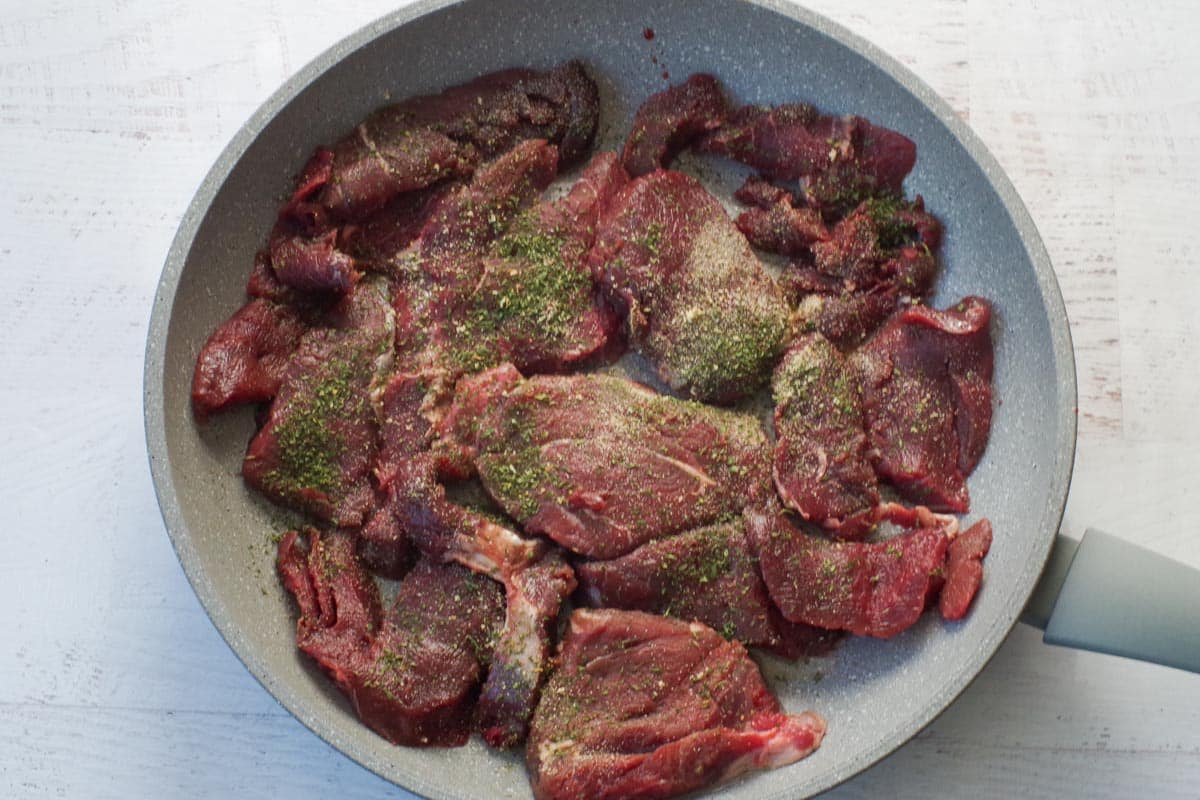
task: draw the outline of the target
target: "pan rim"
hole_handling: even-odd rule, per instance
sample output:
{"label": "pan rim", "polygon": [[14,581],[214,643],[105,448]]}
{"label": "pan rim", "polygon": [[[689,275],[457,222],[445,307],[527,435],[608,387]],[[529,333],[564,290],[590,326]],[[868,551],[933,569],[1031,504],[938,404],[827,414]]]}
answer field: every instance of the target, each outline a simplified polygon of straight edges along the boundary
{"label": "pan rim", "polygon": [[[335,725],[311,708],[270,670],[245,639],[240,628],[205,573],[182,511],[171,473],[164,399],[167,335],[180,280],[200,224],[228,176],[265,127],[308,86],[340,62],[373,41],[413,21],[449,7],[472,4],[478,0],[421,0],[373,21],[328,48],[292,76],[253,113],[224,148],[194,194],[170,246],[156,290],[147,336],[143,382],[145,433],[153,485],[167,532],[187,579],[214,627],[247,670],[288,713],[342,754],[389,782],[429,798],[449,796],[416,774],[405,773],[399,784],[392,765],[342,738]],[[877,738],[874,746],[830,769],[812,793],[824,792],[851,778],[891,754],[936,719],[977,677],[1014,627],[1045,566],[1064,513],[1076,449],[1077,377],[1065,304],[1048,253],[1025,206],[1008,178],[982,141],[942,98],[904,65],[862,37],[823,16],[783,0],[741,0],[804,25],[833,40],[888,75],[935,115],[983,172],[999,198],[1031,262],[1049,322],[1052,356],[1058,383],[1056,460],[1047,473],[1051,501],[1043,511],[1040,537],[1030,558],[1009,585],[1003,613],[993,618],[976,651],[924,706],[908,714],[906,723]]]}

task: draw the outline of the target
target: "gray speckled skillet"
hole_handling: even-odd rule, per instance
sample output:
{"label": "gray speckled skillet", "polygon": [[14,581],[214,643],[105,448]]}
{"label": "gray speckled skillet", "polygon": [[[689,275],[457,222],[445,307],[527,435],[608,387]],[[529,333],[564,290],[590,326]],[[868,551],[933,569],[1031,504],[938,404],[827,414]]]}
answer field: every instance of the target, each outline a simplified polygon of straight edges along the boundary
{"label": "gray speckled skillet", "polygon": [[[240,459],[254,426],[249,412],[227,415],[200,429],[190,415],[189,388],[195,356],[209,332],[243,302],[245,276],[292,178],[314,146],[333,140],[376,106],[509,66],[548,66],[572,57],[587,60],[604,87],[601,145],[617,144],[638,101],[664,86],[663,69],[676,81],[695,71],[714,72],[739,101],[768,103],[804,99],[830,112],[863,114],[916,140],[919,162],[905,185],[910,195],[921,194],[947,227],[937,305],[977,292],[995,301],[996,383],[999,405],[987,454],[970,482],[974,516],[990,517],[997,533],[982,591],[966,621],[947,625],[932,615],[894,641],[850,640],[828,659],[791,669],[773,662],[764,667],[788,709],[814,708],[829,720],[829,733],[818,753],[792,767],[749,777],[719,790],[727,798],[799,798],[830,788],[895,750],[941,712],[981,670],[1018,618],[1048,558],[1063,511],[1075,444],[1075,373],[1063,303],[1046,252],[1013,187],[976,137],[930,89],[880,50],[817,15],[770,0],[723,0],[581,3],[565,0],[470,0],[456,4],[426,0],[378,21],[331,48],[277,91],[240,130],[208,175],[182,221],[163,270],[148,339],[145,392],[147,433],[153,474],[168,531],[191,583],[221,634],[263,686],[310,729],[353,759],[391,781],[432,798],[528,797],[529,791],[520,756],[496,756],[475,739],[464,749],[427,751],[392,747],[358,723],[344,699],[293,646],[293,610],[274,577],[270,534],[280,529],[278,513],[246,491],[238,476]],[[731,180],[719,167],[706,175],[717,184]]]}

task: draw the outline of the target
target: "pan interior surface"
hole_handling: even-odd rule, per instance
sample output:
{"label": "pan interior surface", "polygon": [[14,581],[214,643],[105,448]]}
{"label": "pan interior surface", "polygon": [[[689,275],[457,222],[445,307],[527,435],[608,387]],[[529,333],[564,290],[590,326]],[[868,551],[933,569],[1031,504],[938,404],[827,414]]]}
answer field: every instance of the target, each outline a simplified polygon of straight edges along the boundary
{"label": "pan interior surface", "polygon": [[[995,303],[996,411],[989,450],[971,480],[972,519],[988,516],[997,532],[982,591],[966,621],[948,625],[932,614],[896,640],[849,639],[831,656],[794,667],[769,659],[763,669],[789,711],[814,709],[828,719],[829,733],[818,752],[795,766],[752,776],[720,789],[729,798],[805,797],[831,787],[891,752],[937,715],[976,675],[1009,631],[1035,583],[1062,515],[1074,446],[1074,371],[1062,303],[1045,252],[1021,203],[991,157],[942,102],[895,62],[825,20],[792,7],[716,0],[606,4],[513,0],[476,0],[453,5],[419,4],[373,25],[327,52],[276,94],[247,124],[214,167],[185,218],[164,269],[148,342],[146,393],[147,428],[153,472],[167,527],[191,582],[221,633],[262,684],[305,724],[356,761],[402,786],[432,798],[529,797],[530,793],[520,755],[496,755],[475,738],[465,749],[421,750],[393,747],[360,724],[345,700],[294,645],[294,610],[274,576],[272,536],[287,523],[269,505],[248,493],[237,474],[254,423],[250,411],[227,415],[198,428],[190,413],[189,387],[196,354],[212,329],[240,305],[251,261],[295,175],[315,146],[331,142],[374,108],[409,95],[430,92],[506,66],[549,66],[573,57],[586,61],[603,89],[600,147],[617,147],[640,100],[698,71],[714,73],[738,103],[812,102],[826,112],[859,114],[907,135],[918,144],[918,164],[906,183],[908,196],[920,195],[947,227],[936,306],[976,293]],[[740,172],[710,160],[701,174],[711,183],[726,185]]]}

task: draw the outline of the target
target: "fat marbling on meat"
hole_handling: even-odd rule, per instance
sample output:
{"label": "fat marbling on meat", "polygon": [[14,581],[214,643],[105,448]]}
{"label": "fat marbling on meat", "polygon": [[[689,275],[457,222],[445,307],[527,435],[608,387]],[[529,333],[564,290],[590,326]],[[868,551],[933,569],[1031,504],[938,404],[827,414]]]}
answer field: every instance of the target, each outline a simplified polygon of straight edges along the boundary
{"label": "fat marbling on meat", "polygon": [[736,777],[751,770],[781,767],[803,758],[819,746],[825,731],[825,720],[813,712],[785,714],[741,644],[728,641],[709,627],[639,612],[607,610],[576,610],[571,618],[558,661],[533,720],[526,757],[535,796],[539,800],[617,800],[621,798],[666,798]]}
{"label": "fat marbling on meat", "polygon": [[770,491],[767,439],[753,416],[662,395],[638,383],[608,375],[537,376],[513,382],[510,372],[508,380],[467,383],[454,405],[483,410],[482,416],[455,415],[460,435],[465,436],[475,469],[491,497],[528,532],[547,536],[569,550],[593,558],[614,558],[648,541],[718,521],[723,516],[736,515],[754,497]]}

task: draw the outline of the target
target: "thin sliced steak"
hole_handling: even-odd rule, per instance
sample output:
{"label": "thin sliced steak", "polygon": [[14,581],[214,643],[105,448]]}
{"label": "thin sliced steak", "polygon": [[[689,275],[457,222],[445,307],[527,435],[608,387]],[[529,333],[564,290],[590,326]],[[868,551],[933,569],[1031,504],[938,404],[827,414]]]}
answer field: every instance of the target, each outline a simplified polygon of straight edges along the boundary
{"label": "thin sliced steak", "polygon": [[505,233],[512,221],[534,202],[557,175],[558,156],[554,147],[541,140],[528,140],[478,169],[470,183],[448,191],[436,201],[417,238],[392,261],[393,302],[397,320],[396,335],[397,353],[409,371],[439,370],[457,374],[473,366],[474,344],[466,329],[465,306],[485,274],[485,259],[491,246]]}
{"label": "thin sliced steak", "polygon": [[945,311],[916,305],[899,313],[848,360],[860,377],[870,445],[878,454],[875,466],[880,476],[894,485],[905,498],[937,510],[963,513],[970,507],[966,479],[982,455],[990,432],[993,358],[990,330],[990,304],[979,297],[968,297]]}
{"label": "thin sliced steak", "polygon": [[900,294],[895,288],[884,285],[861,291],[848,291],[840,281],[821,276],[810,268],[799,267],[787,270],[782,282],[798,298],[795,314],[798,328],[818,333],[843,351],[856,347],[879,328],[893,314],[900,302]]}
{"label": "thin sliced steak", "polygon": [[462,408],[484,408],[484,416],[473,425],[460,423],[459,430],[474,434],[475,466],[489,495],[530,533],[545,535],[572,551],[594,558],[615,558],[648,541],[718,521],[724,516],[737,514],[753,498],[770,492],[766,438],[756,418],[658,394],[640,384],[603,374],[567,376],[538,376],[517,383],[481,381],[466,388],[477,391],[497,390],[486,399],[465,395],[454,402]]}
{"label": "thin sliced steak", "polygon": [[787,655],[794,655],[794,644],[803,635],[776,617],[759,572],[758,565],[746,536],[744,523],[740,518],[733,522],[705,527],[650,542],[617,559],[576,563],[582,598],[590,607],[634,610],[660,614],[686,621],[698,621],[747,646],[759,646]]}
{"label": "thin sliced steak", "polygon": [[834,532],[842,538],[858,538],[869,530],[871,522],[864,519],[879,502],[877,479],[869,459],[860,391],[856,378],[837,349],[818,334],[807,334],[796,341],[776,368],[772,386],[776,406],[774,416],[776,439],[773,464],[774,483],[784,504],[800,513],[802,517]]}
{"label": "thin sliced steak", "polygon": [[541,202],[515,219],[507,231],[492,245],[482,263],[482,277],[453,314],[451,353],[468,373],[507,361],[526,372],[560,372],[582,364],[604,351],[620,323],[595,286],[586,257],[592,246],[599,214],[628,180],[614,153],[604,152],[595,156],[569,194],[560,200]]}
{"label": "thin sliced steak", "polygon": [[369,478],[378,447],[378,396],[392,363],[393,317],[384,282],[376,279],[362,282],[333,310],[326,326],[307,331],[289,365],[265,423],[251,441],[241,470],[246,483],[278,504],[304,511],[339,525],[360,525],[374,498]]}
{"label": "thin sliced steak", "polygon": [[361,568],[355,556],[353,534],[344,530],[333,530],[321,534],[309,527],[303,537],[296,531],[287,532],[278,543],[277,567],[284,585],[298,604],[297,645],[323,668],[343,692],[352,693],[357,677],[369,666],[369,652],[383,620],[378,588]]}
{"label": "thin sliced steak", "polygon": [[904,179],[915,165],[916,145],[906,137],[856,116],[823,116],[810,104],[789,104],[775,107],[745,106],[735,112],[722,127],[701,139],[695,146],[701,152],[722,155],[748,164],[774,180],[799,180],[808,204],[832,214],[843,213],[866,197],[884,195],[899,196]]}
{"label": "thin sliced steak", "polygon": [[393,743],[411,746],[462,746],[469,736],[475,695],[488,662],[503,609],[499,586],[458,566],[421,561],[400,582],[394,607],[385,615],[381,614],[378,590],[355,558],[353,537],[337,530],[320,536],[309,532],[310,548],[306,553],[294,531],[280,541],[278,564],[284,583],[300,607],[297,638],[299,647],[315,659],[350,699],[363,722]]}
{"label": "thin sliced steak", "polygon": [[339,249],[337,240],[338,230],[332,227],[314,236],[300,235],[288,229],[286,225],[280,224],[273,233],[268,244],[272,266],[279,281],[285,285],[302,291],[344,294],[362,277],[355,260],[351,256]]}
{"label": "thin sliced steak", "polygon": [[651,95],[638,108],[622,153],[621,162],[630,175],[637,177],[667,166],[677,153],[699,136],[717,128],[723,123],[728,112],[728,106],[717,78],[706,74],[694,74],[683,83]]}
{"label": "thin sliced steak", "polygon": [[612,303],[626,314],[630,344],[653,363],[662,379],[676,391],[706,402],[730,403],[753,393],[765,382],[789,335],[789,311],[781,289],[764,269],[719,202],[697,180],[681,173],[661,170],[632,181],[613,202],[612,210],[602,222],[590,260]]}
{"label": "thin sliced steak", "polygon": [[930,292],[938,269],[934,254],[940,245],[942,231],[940,222],[924,210],[922,197],[911,203],[891,199],[871,199],[863,202],[834,226],[828,239],[812,245],[813,265],[820,274],[841,280],[841,291],[851,293],[871,290],[876,287],[889,287],[908,297],[923,297]]}
{"label": "thin sliced steak", "polygon": [[781,187],[775,186],[759,176],[750,176],[734,196],[737,200],[752,207],[737,217],[735,224],[753,246],[766,251],[788,256],[810,255],[813,244],[830,239],[830,234],[819,211],[798,204],[791,192]]}
{"label": "thin sliced steak", "polygon": [[415,97],[375,112],[334,146],[329,178],[318,195],[320,203],[341,221],[360,221],[398,195],[429,186],[445,179],[469,175],[478,163],[529,139],[544,139],[558,146],[565,164],[582,159],[595,133],[599,110],[597,88],[578,62],[570,62],[547,71],[513,69],[487,75],[435,95]]}
{"label": "thin sliced steak", "polygon": [[563,601],[576,587],[575,575],[558,550],[548,547],[545,541],[523,538],[497,521],[447,500],[444,487],[436,481],[434,455],[425,452],[402,463],[387,484],[388,511],[415,544],[431,557],[444,561],[455,561],[504,585],[506,598],[505,620],[494,647],[492,667],[480,697],[479,724],[486,741],[494,747],[513,747],[524,741],[530,717],[537,702],[552,651],[554,627]]}
{"label": "thin sliced steak", "polygon": [[370,651],[371,669],[360,677],[353,696],[356,709],[367,724],[393,743],[414,746],[462,746],[468,739],[477,692],[487,670],[503,618],[503,597],[499,585],[458,565],[444,564],[426,559],[419,561],[400,583],[393,608],[388,613]]}
{"label": "thin sliced steak", "polygon": [[952,529],[926,525],[879,542],[833,541],[803,532],[782,510],[768,508],[748,515],[750,535],[755,544],[769,594],[786,619],[818,627],[887,639],[911,627],[918,620],[932,595],[939,589]]}
{"label": "thin sliced steak", "polygon": [[950,544],[945,572],[946,582],[939,596],[939,611],[946,620],[959,620],[965,616],[982,582],[983,573],[982,560],[990,549],[992,541],[992,530],[989,520],[980,520],[962,533]]}
{"label": "thin sliced steak", "polygon": [[813,712],[785,715],[743,647],[703,625],[638,612],[607,610],[575,610],[556,667],[534,717],[526,758],[537,800],[616,800],[620,798],[668,798],[754,770],[784,766],[805,757],[819,746],[826,722]]}
{"label": "thin sliced steak", "polygon": [[376,271],[388,271],[390,262],[414,241],[443,197],[462,185],[454,182],[446,182],[422,190],[399,195],[378,211],[358,222],[344,225],[338,233],[339,247],[351,256],[359,267]]}
{"label": "thin sliced steak", "polygon": [[194,373],[191,393],[194,415],[202,423],[212,414],[248,403],[267,401],[275,396],[284,377],[289,359],[298,346],[307,327],[299,313],[287,306],[255,297],[213,332],[200,351]]}

